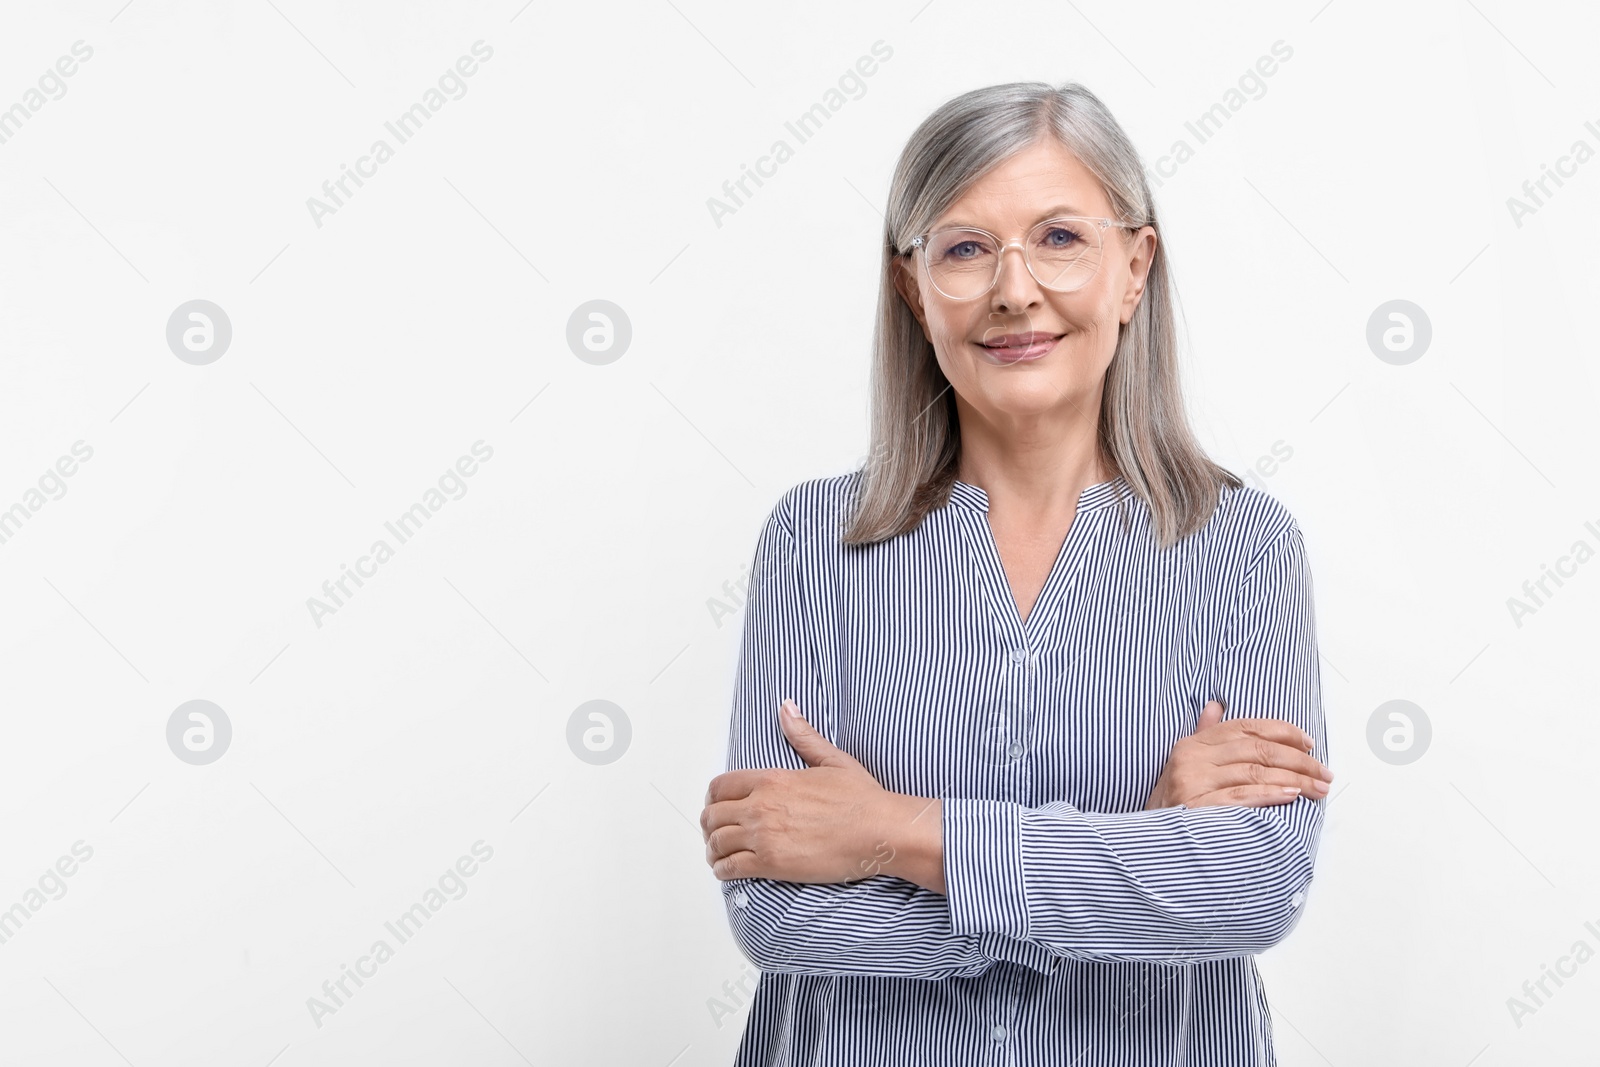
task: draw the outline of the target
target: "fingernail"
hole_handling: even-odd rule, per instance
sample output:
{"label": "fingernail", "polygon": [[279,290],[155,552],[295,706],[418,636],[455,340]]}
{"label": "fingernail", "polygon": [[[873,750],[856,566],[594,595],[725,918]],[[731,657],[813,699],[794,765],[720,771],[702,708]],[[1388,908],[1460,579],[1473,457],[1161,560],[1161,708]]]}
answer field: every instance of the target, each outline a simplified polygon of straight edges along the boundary
{"label": "fingernail", "polygon": [[1300,787],[1290,787],[1286,786],[1282,787],[1285,794],[1292,795],[1300,794],[1302,791]]}
{"label": "fingernail", "polygon": [[787,698],[780,704],[780,709],[786,716],[793,717],[796,715],[796,709],[793,703],[792,699]]}

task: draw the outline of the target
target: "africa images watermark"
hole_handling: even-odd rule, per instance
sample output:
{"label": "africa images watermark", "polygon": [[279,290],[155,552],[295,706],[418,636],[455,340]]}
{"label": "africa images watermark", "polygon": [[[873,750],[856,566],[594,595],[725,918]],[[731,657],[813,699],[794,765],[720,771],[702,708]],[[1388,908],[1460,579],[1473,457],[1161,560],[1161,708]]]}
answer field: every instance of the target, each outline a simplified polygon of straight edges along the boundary
{"label": "africa images watermark", "polygon": [[[461,499],[468,491],[466,480],[478,472],[478,462],[464,454],[437,481],[437,487],[428,487],[420,501],[384,525],[400,546],[406,544],[436,512],[441,510],[448,501]],[[325,580],[322,590],[327,602],[315,596],[307,598],[306,605],[315,626],[320,630],[325,616],[335,614],[364,584],[378,573],[378,567],[394,557],[397,549],[382,537],[372,543],[367,554],[357,558],[353,572],[349,565],[341,563],[342,574],[336,579]],[[493,448],[481,439],[471,445],[471,453],[486,463],[494,454]],[[355,589],[350,589],[347,583],[354,583]]]}
{"label": "africa images watermark", "polygon": [[1269,453],[1260,455],[1251,467],[1244,469],[1242,480],[1247,484],[1264,491],[1268,489],[1268,480],[1281,470],[1282,464],[1291,459],[1294,453],[1293,447],[1280,438],[1273,443]]}
{"label": "africa images watermark", "polygon": [[0,544],[9,543],[33,514],[38,512],[45,504],[63,498],[68,488],[66,480],[78,471],[80,462],[87,462],[94,454],[93,448],[80,438],[71,447],[71,454],[77,457],[77,461],[66,455],[59,456],[52,468],[47,468],[37,481],[38,488],[31,487],[24,491],[20,501],[0,511]]}
{"label": "africa images watermark", "polygon": [[[1579,566],[1586,563],[1596,555],[1596,549],[1585,538],[1579,538],[1572,545],[1567,553],[1557,558],[1553,567],[1541,561],[1541,575],[1536,579],[1525,580],[1521,589],[1527,601],[1514,596],[1507,598],[1506,605],[1516,628],[1522,628],[1524,616],[1535,614],[1555,593],[1547,584],[1553,582],[1557,591],[1564,585],[1563,578],[1571,579],[1577,575]],[[1583,528],[1600,543],[1600,524],[1589,520]]]}
{"label": "africa images watermark", "polygon": [[1183,126],[1194,139],[1194,144],[1182,137],[1176,139],[1166,153],[1153,159],[1145,168],[1147,177],[1157,189],[1163,184],[1162,180],[1175,177],[1178,167],[1194,157],[1197,147],[1212,139],[1232,116],[1252,100],[1260,100],[1268,90],[1266,79],[1276,74],[1280,63],[1286,63],[1294,54],[1292,47],[1280,38],[1269,47],[1270,55],[1262,55],[1237,78],[1236,86],[1226,89],[1220,100],[1204,111],[1193,121],[1186,121]]}
{"label": "africa images watermark", "polygon": [[[753,996],[753,990],[745,987],[758,985],[761,971],[753,969],[747,960],[742,966],[738,980],[725,980],[721,987],[721,997],[714,994],[707,998],[706,1005],[710,1017],[716,1029],[721,1029],[726,1019],[733,1017],[748,1008]],[[834,908],[841,906],[861,883],[882,873],[884,867],[895,858],[897,851],[887,840],[875,843],[873,855],[858,861],[852,876],[847,882],[839,883],[851,887]],[[750,905],[748,894],[742,887],[731,893],[729,901],[733,907],[742,909]]]}
{"label": "africa images watermark", "polygon": [[69,91],[65,79],[73,76],[78,71],[80,63],[86,63],[94,54],[94,49],[81,39],[70,45],[71,56],[63,55],[56,60],[53,69],[48,68],[37,78],[37,88],[31,87],[24,91],[19,102],[0,112],[0,145],[8,143],[21,129],[26,122],[49,102],[60,100]]}
{"label": "africa images watermark", "polygon": [[[1524,180],[1521,187],[1524,199],[1513,196],[1507,198],[1506,205],[1516,228],[1521,228],[1526,218],[1537,213],[1555,193],[1548,186],[1552,182],[1558,191],[1564,184],[1563,179],[1576,176],[1578,167],[1595,157],[1596,150],[1588,141],[1580,137],[1573,142],[1567,153],[1557,158],[1554,167],[1547,163],[1541,163],[1541,174],[1535,179]],[[1586,131],[1600,141],[1600,127],[1594,119],[1583,124]]]}
{"label": "africa images watermark", "polygon": [[750,563],[745,564],[740,577],[725,581],[721,588],[721,596],[714,595],[706,599],[706,607],[710,618],[717,629],[721,629],[727,619],[736,617],[748,599],[750,587],[753,581],[759,586],[764,581],[779,575],[794,563],[791,558],[792,550],[785,548],[772,557],[764,560],[754,560],[754,571]]}
{"label": "africa images watermark", "polygon": [[[863,55],[837,79],[836,87],[827,89],[820,100],[795,119],[784,123],[785,130],[794,138],[797,145],[804,145],[836,113],[850,100],[859,100],[867,91],[866,79],[877,72],[879,63],[888,61],[893,55],[893,48],[880,39],[872,44],[869,55]],[[794,157],[795,150],[786,139],[780,138],[773,142],[767,153],[757,158],[753,168],[748,164],[741,164],[741,175],[722,184],[723,199],[716,196],[707,197],[706,206],[716,227],[721,228],[724,218],[735,213],[753,194],[747,183],[753,182],[757,189],[777,174],[777,167]]]}
{"label": "africa images watermark", "polygon": [[480,862],[486,863],[494,854],[493,848],[480,838],[470,848],[471,856],[463,855],[437,879],[437,887],[429,886],[418,901],[392,921],[385,921],[384,928],[395,939],[396,945],[381,937],[375,940],[366,954],[357,958],[354,967],[341,963],[341,973],[337,978],[325,980],[321,989],[322,996],[307,997],[306,1006],[316,1027],[320,1029],[326,1016],[336,1014],[369,980],[377,975],[379,966],[393,958],[397,946],[407,943],[449,900],[461,900],[469,890],[467,880],[478,872]]}
{"label": "africa images watermark", "polygon": [[[1507,998],[1506,1005],[1511,1018],[1519,1030],[1522,1026],[1524,1017],[1535,1014],[1555,995],[1548,985],[1553,982],[1557,992],[1564,984],[1563,979],[1577,976],[1579,966],[1596,957],[1596,950],[1585,938],[1579,938],[1572,946],[1569,952],[1557,959],[1553,969],[1549,964],[1541,963],[1541,972],[1538,978],[1525,981],[1522,986],[1522,997],[1512,996]],[[1600,927],[1593,921],[1585,921],[1584,929],[1600,941]]]}
{"label": "africa images watermark", "polygon": [[62,855],[37,879],[37,889],[31,886],[25,890],[19,901],[0,913],[0,946],[9,943],[32,916],[50,902],[60,900],[69,890],[65,880],[77,872],[80,863],[85,863],[94,855],[94,849],[80,838],[71,847],[72,856]]}
{"label": "africa images watermark", "polygon": [[458,100],[466,95],[468,88],[466,80],[478,72],[478,62],[487,62],[495,52],[481,38],[470,46],[471,56],[463,55],[456,60],[453,69],[448,69],[438,77],[436,85],[425,90],[420,101],[383,125],[396,142],[395,147],[382,137],[374,141],[366,154],[357,159],[354,168],[342,163],[340,176],[323,182],[322,191],[325,200],[312,195],[305,203],[317,229],[321,229],[324,217],[336,213],[355,193],[347,184],[353,182],[357,190],[365,185],[364,180],[375,176],[380,165],[389,161],[396,153],[396,146],[405,144],[450,100]]}

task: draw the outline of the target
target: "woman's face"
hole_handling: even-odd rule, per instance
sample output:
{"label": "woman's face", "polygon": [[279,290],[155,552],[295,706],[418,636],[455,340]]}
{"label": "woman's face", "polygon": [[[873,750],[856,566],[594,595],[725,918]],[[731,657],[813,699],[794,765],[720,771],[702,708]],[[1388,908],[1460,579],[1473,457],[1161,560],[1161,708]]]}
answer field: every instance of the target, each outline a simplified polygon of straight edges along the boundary
{"label": "woman's face", "polygon": [[[946,296],[931,285],[923,251],[894,261],[896,287],[915,313],[959,399],[990,424],[1013,427],[1053,420],[1097,417],[1104,377],[1115,350],[1121,324],[1129,322],[1137,306],[1156,245],[1155,230],[1109,226],[1100,233],[1100,260],[1093,276],[1080,288],[1067,293],[1043,287],[1028,270],[1020,248],[1036,223],[1058,215],[1116,217],[1099,182],[1065,147],[1048,137],[1008,159],[980,179],[928,227],[929,232],[957,225],[978,227],[1017,245],[1006,249],[995,286],[982,296],[959,301]],[[1067,241],[1065,234],[1045,234],[1046,240]],[[1008,340],[1024,342],[1019,346],[989,347]]]}

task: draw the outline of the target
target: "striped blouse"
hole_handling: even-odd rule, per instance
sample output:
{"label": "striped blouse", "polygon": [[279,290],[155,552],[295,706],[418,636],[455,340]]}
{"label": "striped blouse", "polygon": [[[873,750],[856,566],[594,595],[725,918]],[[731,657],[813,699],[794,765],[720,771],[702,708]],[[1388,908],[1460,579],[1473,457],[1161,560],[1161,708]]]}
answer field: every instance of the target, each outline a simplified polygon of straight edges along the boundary
{"label": "striped blouse", "polygon": [[807,766],[783,736],[776,709],[790,695],[811,724],[894,792],[941,799],[944,895],[887,874],[838,885],[735,878],[720,883],[732,932],[760,973],[735,1066],[1184,1065],[1275,1065],[1272,1019],[1254,956],[1285,938],[1303,912],[1327,801],[1301,796],[1281,805],[1143,808],[1176,741],[1191,734],[1207,700],[1222,700],[1226,716],[1286,719],[1315,739],[1314,757],[1328,762],[1310,572],[1298,523],[1275,498],[1252,488],[1224,488],[1208,525],[1164,551],[1156,547],[1149,510],[1120,477],[1084,489],[1071,527],[1034,607],[1021,619],[988,524],[986,491],[963,481],[915,530],[871,546],[841,546],[837,533],[862,472],[796,484],[770,512],[756,544],[735,682],[726,768]]}

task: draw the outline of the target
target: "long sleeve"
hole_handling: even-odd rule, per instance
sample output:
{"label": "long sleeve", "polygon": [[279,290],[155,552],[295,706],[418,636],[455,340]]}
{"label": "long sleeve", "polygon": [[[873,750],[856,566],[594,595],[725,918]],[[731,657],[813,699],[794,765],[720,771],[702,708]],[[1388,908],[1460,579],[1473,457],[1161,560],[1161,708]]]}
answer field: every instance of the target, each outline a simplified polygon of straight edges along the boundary
{"label": "long sleeve", "polygon": [[[1023,944],[997,933],[952,933],[945,896],[895,876],[877,875],[849,884],[798,883],[760,878],[733,878],[721,883],[730,926],[748,959],[764,971],[834,975],[879,975],[933,979],[981,974],[1003,957],[1049,974],[1059,961],[1042,946]],[[837,744],[836,709],[829,707],[812,630],[817,608],[801,580],[800,554],[791,514],[795,491],[790,490],[771,513],[758,540],[746,604],[730,728],[727,769],[766,768],[804,769],[807,765],[785,738],[776,713],[784,697],[793,697],[811,724]]]}
{"label": "long sleeve", "polygon": [[[1311,879],[1326,801],[1303,797],[1271,807],[1217,806],[1122,813],[1090,813],[1061,802],[1030,808],[1008,800],[946,799],[943,805],[944,862],[951,928],[958,934],[998,933],[1039,943],[1061,957],[1184,964],[1261,952],[1284,938],[1297,922]],[[1311,581],[1301,532],[1292,519],[1247,565],[1225,629],[1211,682],[1213,697],[1225,703],[1225,717],[1281,718],[1303,729],[1315,740],[1315,754],[1325,760],[1326,742]]]}

